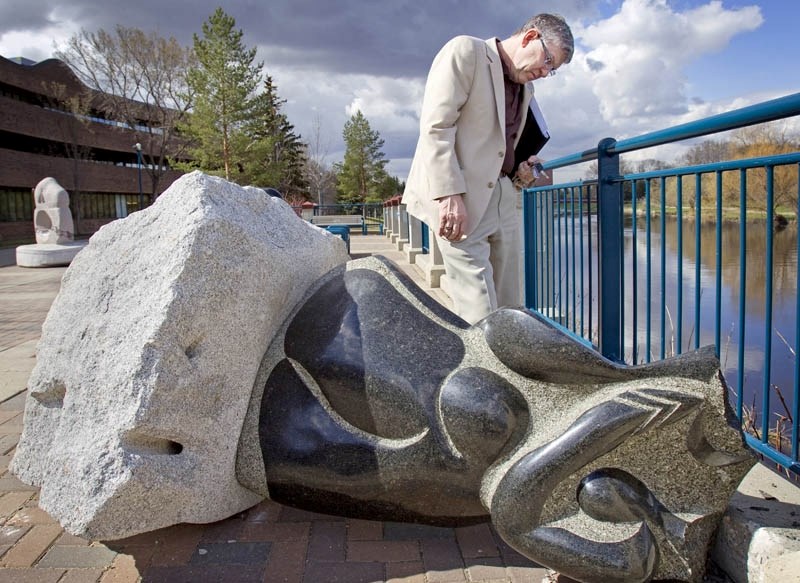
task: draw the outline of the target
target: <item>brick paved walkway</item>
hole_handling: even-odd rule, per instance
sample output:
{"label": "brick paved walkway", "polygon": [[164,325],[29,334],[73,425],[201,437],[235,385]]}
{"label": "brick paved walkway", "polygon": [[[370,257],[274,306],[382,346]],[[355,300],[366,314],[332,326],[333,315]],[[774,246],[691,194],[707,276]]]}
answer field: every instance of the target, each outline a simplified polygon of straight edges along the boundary
{"label": "brick paved walkway", "polygon": [[[0,377],[10,380],[0,387],[8,397],[0,403],[0,583],[52,583],[204,582],[209,581],[253,582],[351,583],[389,581],[415,583],[454,582],[539,583],[547,572],[509,548],[487,524],[453,529],[347,519],[297,510],[267,500],[240,514],[210,525],[183,524],[117,541],[88,541],[68,534],[37,506],[37,490],[18,481],[7,469],[22,428],[25,382],[33,363],[33,350],[46,312],[59,287],[64,268],[26,269],[14,266],[0,268]],[[378,252],[398,261],[402,258],[382,236],[355,236],[350,250],[356,257]],[[420,281],[412,265],[399,265],[436,299],[446,303],[448,298]]]}

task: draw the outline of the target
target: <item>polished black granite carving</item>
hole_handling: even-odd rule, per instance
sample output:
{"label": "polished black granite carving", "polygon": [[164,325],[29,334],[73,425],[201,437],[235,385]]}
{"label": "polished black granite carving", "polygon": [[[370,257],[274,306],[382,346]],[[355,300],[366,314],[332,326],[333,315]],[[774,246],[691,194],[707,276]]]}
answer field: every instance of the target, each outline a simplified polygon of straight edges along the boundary
{"label": "polished black granite carving", "polygon": [[[279,502],[374,519],[409,520],[439,525],[467,524],[488,519],[478,496],[481,478],[492,459],[470,460],[452,449],[436,410],[441,385],[460,363],[466,350],[460,336],[429,319],[419,317],[419,312],[379,274],[368,270],[342,271],[340,277],[331,278],[301,308],[287,329],[284,348],[287,358],[276,366],[266,383],[260,420],[262,447],[271,497]],[[459,419],[459,378],[485,379],[487,370],[474,374],[461,370],[450,382],[450,408]],[[498,451],[513,432],[511,417],[491,445]],[[430,345],[438,346],[436,361],[427,366]],[[300,483],[297,478],[298,471],[305,477]]]}
{"label": "polished black granite carving", "polygon": [[[285,353],[287,357],[301,364],[316,382],[333,409],[347,421],[361,430],[384,437],[398,438],[414,436],[434,423],[435,400],[441,383],[459,364],[465,353],[463,342],[459,336],[428,319],[418,317],[419,311],[378,273],[366,270],[353,270],[331,279],[312,296],[299,311],[286,332]],[[428,354],[430,346],[438,346],[435,361]]]}
{"label": "polished black granite carving", "polygon": [[[743,455],[741,436],[727,426],[722,394],[711,400],[706,386],[715,382],[718,364],[711,351],[704,350],[652,365],[625,367],[611,363],[526,310],[500,309],[472,328],[419,295],[412,283],[389,265],[371,263],[362,268],[340,269],[326,278],[286,326],[281,345],[274,351],[261,400],[258,433],[269,495],[273,500],[306,509],[353,517],[445,525],[462,525],[491,520],[500,535],[519,552],[580,581],[647,581],[654,577],[697,580],[705,559],[694,547],[707,545],[723,503],[752,461]],[[724,468],[732,475],[716,505],[707,499],[717,476],[712,468]],[[667,464],[674,461],[677,484],[670,484],[672,471],[642,452],[641,435]],[[684,510],[701,518],[693,521],[677,515]]]}
{"label": "polished black granite carving", "polygon": [[496,356],[512,370],[528,378],[561,385],[621,382],[635,379],[659,376],[669,376],[707,380],[717,373],[718,367],[713,346],[707,346],[697,351],[685,354],[679,359],[670,359],[643,365],[627,366],[614,363],[576,339],[560,331],[552,324],[530,311],[521,309],[501,309],[477,324],[484,330],[487,343]]}

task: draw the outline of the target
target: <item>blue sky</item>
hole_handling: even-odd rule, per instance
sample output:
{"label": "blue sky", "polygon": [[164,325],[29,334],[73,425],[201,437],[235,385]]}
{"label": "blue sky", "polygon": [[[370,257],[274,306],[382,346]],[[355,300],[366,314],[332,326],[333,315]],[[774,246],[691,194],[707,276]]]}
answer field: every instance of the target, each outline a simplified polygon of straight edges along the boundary
{"label": "blue sky", "polygon": [[754,90],[774,91],[790,93],[800,91],[800,64],[797,59],[800,54],[800,42],[798,32],[800,25],[800,3],[796,0],[768,0],[756,2],[736,1],[724,2],[724,6],[734,9],[755,4],[759,6],[764,22],[756,29],[731,42],[722,52],[703,56],[688,65],[687,73],[692,89],[707,99],[717,99],[734,97]]}
{"label": "blue sky", "polygon": [[[798,26],[800,22],[799,0],[503,0],[395,0],[389,3],[372,0],[172,0],[74,0],[54,6],[49,0],[1,0],[0,5],[0,55],[41,60],[52,55],[54,47],[79,30],[112,30],[118,23],[174,37],[186,45],[218,4],[236,19],[248,45],[256,47],[286,104],[285,111],[301,136],[310,138],[317,118],[330,163],[342,158],[341,132],[345,122],[358,108],[384,139],[389,171],[404,180],[418,134],[418,115],[427,68],[440,46],[457,34],[506,38],[532,14],[550,10],[563,14],[571,24],[577,39],[576,57],[557,76],[536,81],[536,94],[554,137],[542,154],[551,159],[592,147],[603,137],[628,137],[800,91]],[[685,145],[640,154],[668,159],[680,154]]]}

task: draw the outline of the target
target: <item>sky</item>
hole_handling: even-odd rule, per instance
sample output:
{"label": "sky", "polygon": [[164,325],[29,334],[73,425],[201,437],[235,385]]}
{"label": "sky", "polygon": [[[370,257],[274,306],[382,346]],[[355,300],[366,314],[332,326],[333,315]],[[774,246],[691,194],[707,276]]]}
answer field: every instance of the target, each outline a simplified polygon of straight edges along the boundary
{"label": "sky", "polygon": [[[573,61],[560,68],[557,75],[535,81],[535,93],[553,137],[540,155],[549,160],[594,147],[603,137],[627,138],[800,91],[800,43],[796,30],[800,20],[800,2],[793,0],[484,0],[141,0],[135,2],[116,0],[0,0],[0,55],[10,58],[21,56],[37,61],[52,57],[56,49],[77,31],[113,30],[117,24],[173,37],[186,46],[218,5],[235,18],[248,47],[258,47],[258,58],[275,83],[289,120],[306,141],[318,133],[327,164],[342,160],[344,149],[341,130],[351,115],[360,110],[383,139],[388,172],[405,181],[419,132],[419,114],[428,67],[440,47],[457,34],[506,39],[532,15],[542,12],[560,13],[569,22],[577,42]],[[634,158],[655,157],[669,161],[692,144],[683,144],[634,154]],[[577,178],[578,169],[555,175],[558,180]]]}

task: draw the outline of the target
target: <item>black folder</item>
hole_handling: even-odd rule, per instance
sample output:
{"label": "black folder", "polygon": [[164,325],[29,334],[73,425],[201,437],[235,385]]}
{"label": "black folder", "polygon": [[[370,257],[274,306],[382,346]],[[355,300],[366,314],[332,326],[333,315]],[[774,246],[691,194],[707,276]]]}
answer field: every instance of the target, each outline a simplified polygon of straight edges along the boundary
{"label": "black folder", "polygon": [[527,113],[525,124],[520,138],[515,149],[515,168],[517,168],[522,161],[526,161],[530,156],[538,154],[550,138],[550,135],[546,123],[535,98],[532,98]]}

